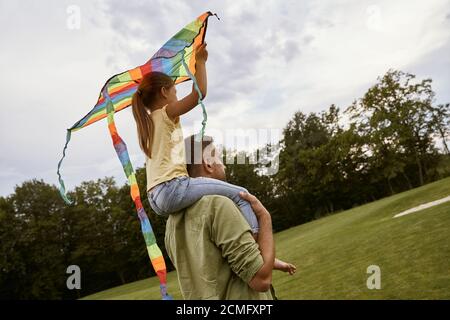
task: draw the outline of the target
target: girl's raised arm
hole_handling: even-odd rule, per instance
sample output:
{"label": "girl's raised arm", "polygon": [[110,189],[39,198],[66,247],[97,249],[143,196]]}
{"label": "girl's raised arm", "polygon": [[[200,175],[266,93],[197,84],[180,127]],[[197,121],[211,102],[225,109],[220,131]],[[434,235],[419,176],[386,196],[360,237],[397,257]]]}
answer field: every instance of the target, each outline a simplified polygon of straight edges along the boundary
{"label": "girl's raised arm", "polygon": [[[199,96],[193,85],[191,93],[182,99],[178,101],[171,103],[166,107],[166,111],[168,116],[173,119],[192,110],[198,103]],[[203,98],[206,96],[207,91],[207,87],[206,62],[208,57],[208,53],[206,49],[206,42],[200,46],[196,52],[196,73],[195,75],[199,89],[202,94]]]}

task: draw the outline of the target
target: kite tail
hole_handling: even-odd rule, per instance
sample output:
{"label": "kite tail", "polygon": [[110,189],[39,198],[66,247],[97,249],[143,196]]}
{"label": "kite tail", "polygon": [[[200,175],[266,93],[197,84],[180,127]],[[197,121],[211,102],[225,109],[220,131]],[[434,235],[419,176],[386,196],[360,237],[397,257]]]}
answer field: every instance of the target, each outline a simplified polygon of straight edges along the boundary
{"label": "kite tail", "polygon": [[70,129],[67,129],[66,141],[65,145],[63,149],[63,155],[61,159],[58,164],[57,171],[58,179],[60,184],[59,191],[61,196],[66,203],[66,204],[71,205],[73,202],[68,198],[66,194],[65,185],[60,173],[60,169],[62,162],[65,157],[65,152],[67,148],[69,142],[71,138],[71,133]]}
{"label": "kite tail", "polygon": [[114,147],[130,184],[130,193],[135,205],[141,225],[141,229],[146,243],[147,251],[154,269],[160,281],[160,291],[163,300],[170,300],[174,299],[167,293],[167,281],[166,277],[167,273],[164,258],[161,251],[156,242],[155,236],[149,220],[141,201],[139,189],[134,171],[128,153],[126,144],[119,135],[114,120],[114,108],[106,86],[103,91],[103,95],[107,101],[107,114],[108,126],[113,142]]}
{"label": "kite tail", "polygon": [[197,106],[199,103],[202,107],[203,115],[202,127],[201,130],[195,137],[195,138],[197,142],[202,141],[203,137],[204,137],[205,129],[207,121],[207,114],[205,106],[203,102],[203,97],[198,85],[197,81],[195,77],[190,71],[185,61],[184,56],[184,50],[183,52],[181,61],[188,75],[193,82],[194,87],[197,92],[199,96],[197,103]]}

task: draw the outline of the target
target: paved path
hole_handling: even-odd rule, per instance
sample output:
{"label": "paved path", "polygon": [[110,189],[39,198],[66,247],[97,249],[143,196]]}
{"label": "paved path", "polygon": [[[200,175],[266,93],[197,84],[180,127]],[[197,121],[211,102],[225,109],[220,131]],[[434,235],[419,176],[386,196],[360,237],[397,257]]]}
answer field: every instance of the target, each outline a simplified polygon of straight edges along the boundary
{"label": "paved path", "polygon": [[447,196],[447,197],[434,201],[423,204],[413,208],[407,210],[395,215],[393,218],[401,217],[402,216],[415,212],[434,206],[450,201],[450,196]]}

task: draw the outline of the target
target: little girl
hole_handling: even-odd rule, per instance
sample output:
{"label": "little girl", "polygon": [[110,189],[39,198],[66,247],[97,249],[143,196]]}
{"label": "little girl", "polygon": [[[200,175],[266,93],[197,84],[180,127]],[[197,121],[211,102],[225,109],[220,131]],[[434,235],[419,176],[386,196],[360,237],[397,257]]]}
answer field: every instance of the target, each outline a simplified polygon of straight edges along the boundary
{"label": "little girl", "polygon": [[[241,191],[247,192],[246,189],[220,180],[209,178],[193,178],[189,177],[186,167],[183,150],[180,160],[180,153],[176,154],[175,150],[179,149],[180,143],[175,134],[181,135],[181,129],[179,116],[188,112],[198,104],[199,95],[193,86],[192,92],[182,99],[178,101],[174,82],[168,75],[158,72],[152,72],[144,76],[132,100],[132,110],[137,126],[140,147],[147,156],[146,168],[147,172],[147,189],[149,201],[152,208],[158,215],[167,216],[167,215],[188,207],[206,195],[223,195],[234,201],[241,211],[250,226],[255,238],[259,230],[258,221],[249,203],[238,196]],[[205,97],[207,92],[207,80],[205,64],[208,56],[205,43],[196,52],[196,80],[202,96]],[[293,274],[296,266],[275,259],[274,268]]]}

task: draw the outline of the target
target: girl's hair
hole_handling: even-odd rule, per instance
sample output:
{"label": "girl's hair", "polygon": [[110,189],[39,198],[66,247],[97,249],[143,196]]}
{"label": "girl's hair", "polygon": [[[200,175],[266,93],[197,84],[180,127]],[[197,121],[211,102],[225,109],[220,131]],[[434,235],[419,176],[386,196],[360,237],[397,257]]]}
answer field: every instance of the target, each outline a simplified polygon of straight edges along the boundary
{"label": "girl's hair", "polygon": [[150,159],[151,157],[154,125],[149,113],[151,107],[158,98],[162,88],[170,89],[174,84],[174,82],[170,76],[160,72],[151,72],[146,75],[143,78],[132,98],[132,110],[134,118],[136,122],[139,142],[139,143],[142,150]]}

